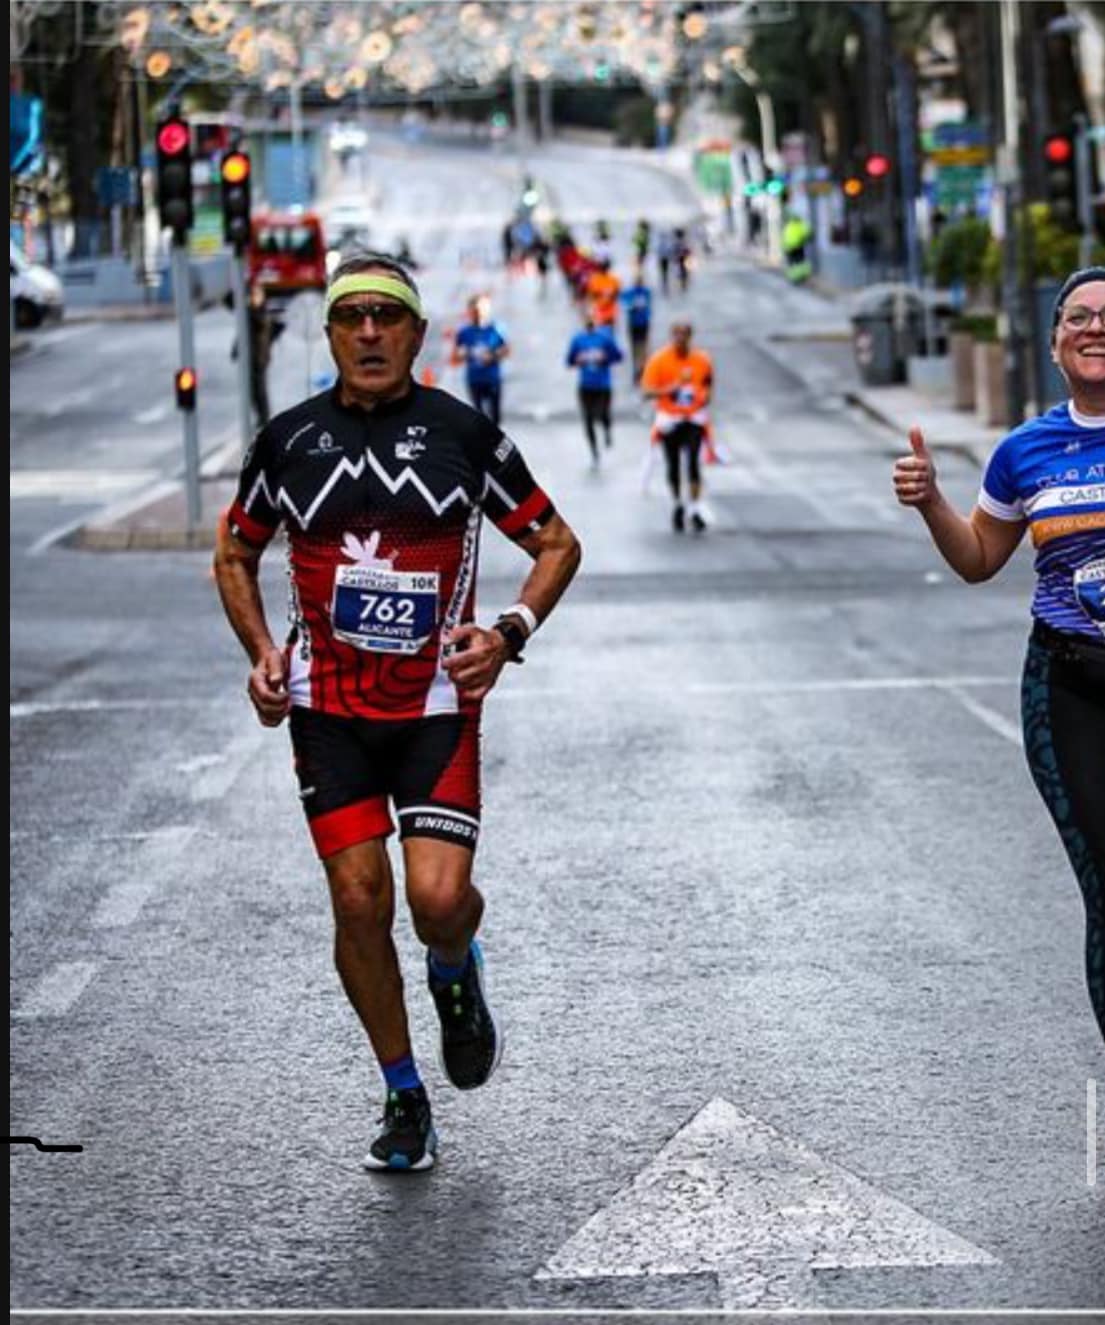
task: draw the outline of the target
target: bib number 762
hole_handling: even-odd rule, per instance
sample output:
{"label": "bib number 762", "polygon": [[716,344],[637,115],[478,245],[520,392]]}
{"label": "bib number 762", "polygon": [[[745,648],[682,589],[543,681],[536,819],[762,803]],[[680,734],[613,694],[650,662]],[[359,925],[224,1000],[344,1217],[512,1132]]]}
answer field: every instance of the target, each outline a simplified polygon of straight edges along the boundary
{"label": "bib number 762", "polygon": [[363,651],[397,653],[409,655],[418,653],[430,639],[437,625],[439,576],[436,572],[398,572],[382,568],[355,565],[337,567],[331,613],[334,637]]}
{"label": "bib number 762", "polygon": [[414,624],[416,605],[415,600],[408,597],[381,597],[375,594],[361,593],[360,597],[363,604],[360,615],[361,623],[379,622],[385,624],[397,623],[403,625]]}

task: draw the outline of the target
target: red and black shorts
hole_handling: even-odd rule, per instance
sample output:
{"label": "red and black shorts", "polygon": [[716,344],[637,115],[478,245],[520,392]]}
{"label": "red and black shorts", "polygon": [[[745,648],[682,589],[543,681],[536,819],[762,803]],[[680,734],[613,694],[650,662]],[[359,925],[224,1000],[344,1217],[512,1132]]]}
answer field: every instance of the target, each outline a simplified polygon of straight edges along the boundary
{"label": "red and black shorts", "polygon": [[395,831],[388,804],[390,798],[398,818],[400,838],[430,837],[475,849],[480,825],[480,710],[411,720],[389,721],[341,717],[297,706],[291,710],[290,728],[300,793],[317,852],[322,860],[348,847]]}

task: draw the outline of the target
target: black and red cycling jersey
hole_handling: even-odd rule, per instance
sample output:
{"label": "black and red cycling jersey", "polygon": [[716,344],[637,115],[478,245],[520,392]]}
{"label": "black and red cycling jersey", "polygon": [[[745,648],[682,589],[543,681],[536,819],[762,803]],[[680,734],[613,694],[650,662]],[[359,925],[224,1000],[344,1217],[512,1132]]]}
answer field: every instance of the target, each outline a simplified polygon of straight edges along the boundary
{"label": "black and red cycling jersey", "polygon": [[513,540],[541,528],[555,513],[513,442],[485,416],[445,392],[414,384],[407,395],[368,411],[341,403],[338,385],[275,417],[259,434],[243,465],[237,496],[228,513],[230,532],[250,545],[262,549],[283,523],[289,543],[292,631],[289,643],[289,688],[292,704],[344,716],[404,720],[469,709],[442,666],[445,631],[473,619],[479,535],[483,513]]}

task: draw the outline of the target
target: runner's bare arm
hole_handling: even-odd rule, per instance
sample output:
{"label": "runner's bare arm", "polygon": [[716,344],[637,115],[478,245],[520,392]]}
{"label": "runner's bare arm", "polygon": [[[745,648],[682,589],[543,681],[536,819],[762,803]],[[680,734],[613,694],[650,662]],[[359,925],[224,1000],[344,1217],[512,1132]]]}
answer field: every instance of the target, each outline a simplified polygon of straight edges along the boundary
{"label": "runner's bare arm", "polygon": [[259,566],[262,553],[232,535],[225,515],[219,521],[214,562],[215,579],[227,618],[252,663],[247,689],[260,721],[267,726],[277,726],[287,715],[290,705],[286,684],[286,663],[283,652],[274,642],[268,627],[259,585]]}

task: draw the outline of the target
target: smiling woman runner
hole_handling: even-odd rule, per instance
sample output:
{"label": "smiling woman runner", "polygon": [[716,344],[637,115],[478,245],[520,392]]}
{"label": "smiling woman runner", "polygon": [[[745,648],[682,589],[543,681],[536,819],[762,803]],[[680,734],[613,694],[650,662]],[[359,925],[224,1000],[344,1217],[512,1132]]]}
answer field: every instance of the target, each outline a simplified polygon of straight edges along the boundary
{"label": "smiling woman runner", "polygon": [[[364,1161],[372,1169],[426,1169],[433,1165],[437,1142],[429,1103],[412,1051],[400,971],[392,935],[395,889],[385,841],[398,818],[408,904],[427,955],[427,978],[441,1024],[441,1054],[446,1077],[461,1090],[485,1084],[501,1057],[504,1036],[486,1001],[477,931],[485,904],[471,877],[480,822],[480,717],[482,701],[566,589],[579,563],[579,542],[535,481],[514,443],[487,417],[447,394],[415,383],[410,372],[428,328],[416,286],[400,265],[382,255],[362,254],[338,266],[327,293],[327,333],[340,377],[334,387],[273,418],[245,459],[236,498],[219,533],[215,573],[227,616],[252,662],[247,689],[261,723],[276,727],[288,716],[303,807],[331,889],[338,972],[382,1069],[388,1093],[383,1126]],[[475,623],[476,556],[483,514],[534,560],[516,603],[488,630]],[[294,628],[286,647],[277,646],[269,631],[259,586],[260,557],[282,523],[288,535]]]}
{"label": "smiling woman runner", "polygon": [[1060,290],[1052,316],[1052,356],[1069,385],[1070,399],[1011,432],[997,447],[987,466],[976,506],[967,519],[953,509],[937,486],[935,465],[918,428],[910,432],[911,455],[896,461],[893,481],[899,502],[919,510],[941,555],[969,583],[990,579],[1006,564],[1027,530],[1036,549],[1036,589],[1032,607],[1033,625],[1023,674],[1022,711],[1025,749],[1032,775],[1056,825],[1081,888],[1086,911],[1086,972],[1092,1006],[1105,1039],[1105,267],[1091,267],[1072,273]]}

